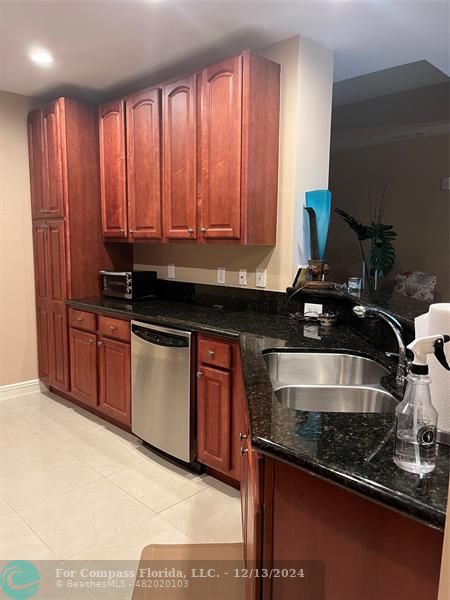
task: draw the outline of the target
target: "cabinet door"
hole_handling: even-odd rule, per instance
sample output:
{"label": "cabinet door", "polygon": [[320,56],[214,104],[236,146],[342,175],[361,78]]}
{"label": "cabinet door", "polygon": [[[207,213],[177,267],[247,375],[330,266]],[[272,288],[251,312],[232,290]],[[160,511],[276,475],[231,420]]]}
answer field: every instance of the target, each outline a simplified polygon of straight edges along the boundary
{"label": "cabinet door", "polygon": [[207,367],[201,366],[199,370],[197,407],[198,413],[198,431],[197,450],[199,462],[225,473],[229,473],[231,465],[231,398],[230,373]]}
{"label": "cabinet door", "polygon": [[44,167],[43,121],[43,115],[42,110],[36,110],[29,113],[28,118],[28,137],[31,197],[32,215],[33,219],[46,217],[45,208],[43,204],[43,189]]}
{"label": "cabinet door", "polygon": [[66,392],[69,387],[69,367],[68,350],[67,311],[65,303],[68,294],[67,285],[66,261],[65,226],[64,221],[48,222],[48,281],[50,312],[50,382],[52,386]]}
{"label": "cabinet door", "polygon": [[100,178],[103,237],[123,239],[128,237],[127,201],[126,190],[125,139],[124,100],[117,100],[104,105],[99,108],[99,133],[100,155]]}
{"label": "cabinet door", "polygon": [[127,425],[131,425],[131,375],[130,366],[131,356],[130,345],[105,338],[101,338],[99,342],[99,364],[100,392],[99,407],[101,411],[118,421]]}
{"label": "cabinet door", "polygon": [[192,76],[164,85],[163,95],[164,115],[164,233],[166,238],[173,239],[197,239],[197,185],[196,176],[197,162],[196,75]]}
{"label": "cabinet door", "polygon": [[98,395],[97,388],[97,339],[95,334],[71,328],[70,331],[70,352],[71,374],[71,394],[80,401],[92,407],[96,407]]}
{"label": "cabinet door", "polygon": [[43,110],[43,138],[44,160],[43,196],[42,207],[46,217],[64,217],[65,192],[65,167],[64,163],[65,151],[65,146],[63,130],[63,110],[61,100],[57,100],[48,104]]}
{"label": "cabinet door", "polygon": [[201,93],[201,200],[200,219],[201,231],[205,239],[239,239],[241,223],[241,144],[242,112],[242,57],[238,56],[207,68],[202,72]]}
{"label": "cabinet door", "polygon": [[50,385],[50,362],[49,347],[50,331],[48,273],[47,233],[48,229],[47,223],[33,223],[34,262],[37,330],[38,368],[39,379],[47,385]]}
{"label": "cabinet door", "polygon": [[126,99],[127,159],[127,174],[129,230],[130,237],[137,239],[160,239],[162,234],[161,225],[161,89],[157,88],[138,93]]}

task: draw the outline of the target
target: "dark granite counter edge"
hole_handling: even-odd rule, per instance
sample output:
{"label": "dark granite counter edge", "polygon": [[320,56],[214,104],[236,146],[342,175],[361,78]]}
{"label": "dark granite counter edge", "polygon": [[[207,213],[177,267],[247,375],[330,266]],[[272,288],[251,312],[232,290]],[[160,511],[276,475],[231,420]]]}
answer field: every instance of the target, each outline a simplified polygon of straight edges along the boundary
{"label": "dark granite counter edge", "polygon": [[[369,480],[364,481],[334,468],[330,468],[300,455],[289,452],[287,448],[278,445],[252,432],[252,443],[255,449],[269,457],[289,463],[324,479],[354,492],[369,500],[379,503],[404,515],[418,520],[431,527],[442,530],[445,526],[446,514],[414,500]],[[247,343],[249,338],[259,337],[234,330],[217,329],[212,326],[172,317],[167,318],[159,315],[149,316],[128,312],[118,308],[102,307],[84,301],[70,300],[65,303],[71,307],[96,313],[96,314],[113,315],[130,320],[137,318],[145,322],[182,328],[212,335],[240,342],[245,381],[245,374],[246,353],[251,352]],[[258,401],[252,398],[246,381],[246,389],[249,402],[250,422],[252,422],[252,403]],[[272,400],[276,399],[271,389]],[[261,366],[264,364],[261,356]]]}

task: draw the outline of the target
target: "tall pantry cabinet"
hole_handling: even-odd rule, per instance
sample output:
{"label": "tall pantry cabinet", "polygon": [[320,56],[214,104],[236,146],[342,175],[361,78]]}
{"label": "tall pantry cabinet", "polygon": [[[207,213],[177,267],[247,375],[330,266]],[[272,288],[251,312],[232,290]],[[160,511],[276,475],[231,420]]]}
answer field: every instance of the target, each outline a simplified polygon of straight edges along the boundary
{"label": "tall pantry cabinet", "polygon": [[39,377],[45,384],[62,392],[68,392],[70,383],[67,312],[65,299],[99,295],[99,269],[112,267],[111,260],[102,241],[99,196],[97,113],[96,108],[64,98],[60,98],[32,112],[28,115],[28,129],[36,293]]}

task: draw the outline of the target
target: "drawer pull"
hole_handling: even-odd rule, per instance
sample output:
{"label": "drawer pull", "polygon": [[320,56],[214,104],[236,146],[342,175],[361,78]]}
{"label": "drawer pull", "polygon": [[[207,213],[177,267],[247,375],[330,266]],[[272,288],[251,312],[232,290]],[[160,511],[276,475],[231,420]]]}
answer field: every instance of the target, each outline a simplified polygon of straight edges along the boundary
{"label": "drawer pull", "polygon": [[249,435],[247,434],[240,433],[239,436],[239,440],[242,441],[248,439]]}
{"label": "drawer pull", "polygon": [[109,327],[112,332],[116,331],[117,327],[113,325],[110,325]]}
{"label": "drawer pull", "polygon": [[241,456],[243,456],[249,452],[248,448],[244,448],[242,447],[241,446],[240,451]]}
{"label": "drawer pull", "polygon": [[78,316],[77,319],[78,322],[82,322],[83,321],[83,317]]}
{"label": "drawer pull", "polygon": [[215,357],[215,352],[212,350],[208,350],[208,357],[212,359]]}

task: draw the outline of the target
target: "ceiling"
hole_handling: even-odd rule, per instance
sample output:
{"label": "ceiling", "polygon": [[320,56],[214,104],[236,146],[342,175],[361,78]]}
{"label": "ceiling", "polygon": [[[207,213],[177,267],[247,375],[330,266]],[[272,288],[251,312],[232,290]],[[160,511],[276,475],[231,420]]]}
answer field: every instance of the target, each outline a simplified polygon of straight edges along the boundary
{"label": "ceiling", "polygon": [[[247,47],[256,51],[298,33],[335,50],[335,82],[417,61],[427,61],[444,73],[449,74],[449,3],[438,0],[274,0],[135,0],[0,0],[0,90],[41,97],[63,94],[100,100],[109,97],[116,91],[141,84],[150,84],[201,66]],[[28,52],[35,46],[49,50],[55,58],[54,66],[45,69],[37,67],[28,59]],[[345,91],[345,102],[352,101],[352,94],[359,94],[357,85],[354,92]]]}

